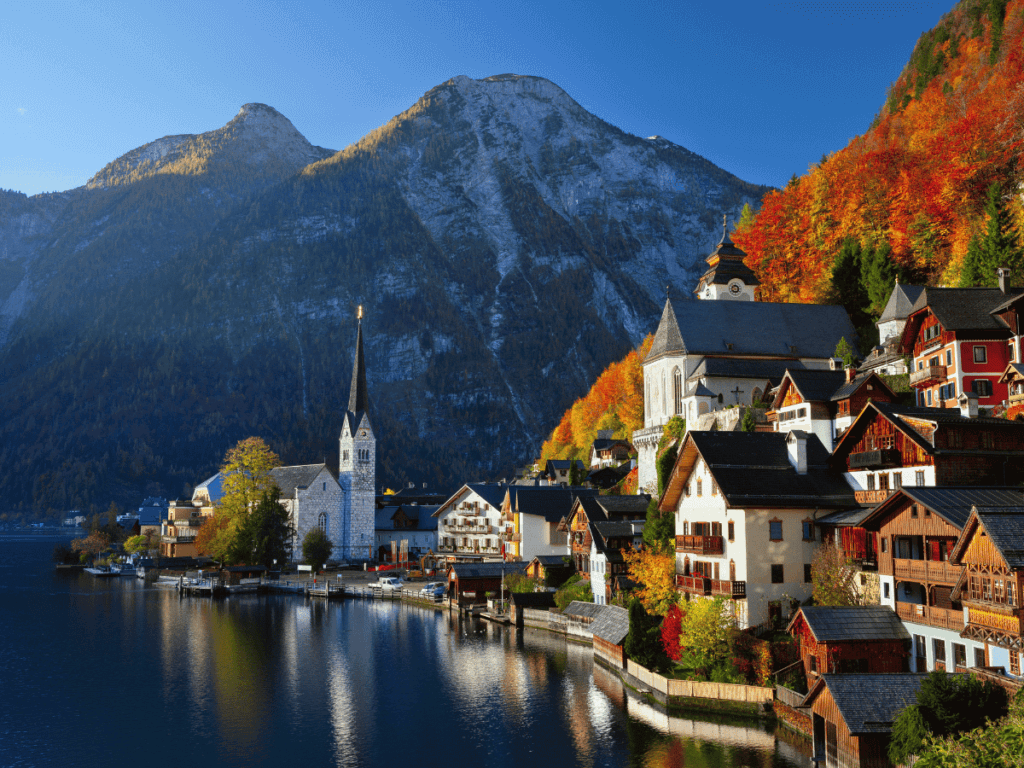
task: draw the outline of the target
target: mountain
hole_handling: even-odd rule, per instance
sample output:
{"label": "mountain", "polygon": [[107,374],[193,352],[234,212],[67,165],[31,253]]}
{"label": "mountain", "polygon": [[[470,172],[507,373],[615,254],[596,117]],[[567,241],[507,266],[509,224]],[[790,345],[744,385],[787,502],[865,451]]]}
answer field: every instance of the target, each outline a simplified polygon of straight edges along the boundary
{"label": "mountain", "polygon": [[998,181],[1013,219],[1024,221],[1021,197],[1007,192],[1020,187],[1024,102],[1024,0],[961,0],[934,28],[921,36],[905,69],[889,91],[884,105],[866,133],[851,140],[847,147],[828,156],[782,190],[768,194],[752,226],[734,238],[749,255],[748,262],[762,282],[762,295],[772,300],[822,301],[829,295],[831,265],[848,237],[871,249],[888,247],[907,280],[921,283],[958,285],[971,239],[986,231],[986,191]]}
{"label": "mountain", "polygon": [[767,189],[745,183],[667,139],[630,136],[584,110],[557,86],[541,78],[505,75],[479,81],[459,76],[429,91],[414,106],[340,153],[313,147],[273,108],[248,104],[226,127],[203,135],[165,137],[116,159],[82,188],[47,197],[0,193],[0,406],[3,410],[0,499],[39,511],[135,500],[143,492],[183,493],[215,468],[227,447],[248,434],[264,435],[286,462],[334,460],[350,372],[356,305],[365,305],[364,332],[372,417],[379,437],[378,483],[392,485],[410,480],[442,485],[503,473],[534,451],[560,415],[606,365],[634,346],[654,327],[667,282],[676,294],[689,295],[720,232],[722,213],[736,217],[745,202],[756,207]]}

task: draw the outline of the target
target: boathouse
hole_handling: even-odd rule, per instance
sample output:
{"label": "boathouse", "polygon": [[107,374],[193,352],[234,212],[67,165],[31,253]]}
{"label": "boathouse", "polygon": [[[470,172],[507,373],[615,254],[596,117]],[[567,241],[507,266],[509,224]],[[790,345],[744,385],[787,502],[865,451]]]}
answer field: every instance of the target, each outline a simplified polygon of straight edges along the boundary
{"label": "boathouse", "polygon": [[809,606],[799,609],[786,630],[797,640],[808,681],[813,682],[821,674],[834,672],[843,673],[896,673],[908,671],[911,636],[895,612],[887,606],[832,607],[827,606]]}

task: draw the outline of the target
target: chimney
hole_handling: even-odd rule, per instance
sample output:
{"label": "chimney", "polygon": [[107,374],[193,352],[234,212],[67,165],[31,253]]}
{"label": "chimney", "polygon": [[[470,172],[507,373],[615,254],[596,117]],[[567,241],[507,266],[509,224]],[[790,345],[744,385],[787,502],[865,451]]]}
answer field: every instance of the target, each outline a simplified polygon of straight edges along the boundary
{"label": "chimney", "polygon": [[961,416],[968,418],[977,418],[979,413],[978,404],[978,396],[972,392],[962,392],[957,401],[960,409]]}
{"label": "chimney", "polygon": [[807,474],[807,434],[802,430],[793,430],[789,432],[786,440],[787,444],[789,461],[798,474]]}
{"label": "chimney", "polygon": [[1004,295],[1007,291],[1007,279],[1010,273],[1009,269],[1005,267],[1001,267],[996,270],[998,282],[998,287]]}
{"label": "chimney", "polygon": [[837,370],[842,370],[843,365],[842,358],[833,357],[829,359],[830,365],[830,370],[836,371]]}
{"label": "chimney", "polygon": [[847,384],[851,383],[855,378],[857,373],[857,369],[851,366],[845,369],[845,380]]}

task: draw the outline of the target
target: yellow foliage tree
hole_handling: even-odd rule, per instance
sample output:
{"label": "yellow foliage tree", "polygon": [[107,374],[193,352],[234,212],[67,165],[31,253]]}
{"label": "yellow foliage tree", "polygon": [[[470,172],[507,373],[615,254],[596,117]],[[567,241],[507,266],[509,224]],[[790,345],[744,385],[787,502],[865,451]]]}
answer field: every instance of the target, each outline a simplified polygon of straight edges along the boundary
{"label": "yellow foliage tree", "polygon": [[629,578],[641,586],[634,592],[649,615],[665,616],[672,605],[678,603],[678,593],[675,588],[675,560],[672,554],[661,554],[645,548],[638,551],[630,549],[623,550],[623,555],[626,562]]}

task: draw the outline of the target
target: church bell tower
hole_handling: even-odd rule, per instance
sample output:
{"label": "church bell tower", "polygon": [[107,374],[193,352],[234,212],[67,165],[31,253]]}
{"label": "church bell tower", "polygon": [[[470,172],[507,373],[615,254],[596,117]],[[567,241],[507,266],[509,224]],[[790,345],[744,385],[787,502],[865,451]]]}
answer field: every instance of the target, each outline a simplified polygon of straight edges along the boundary
{"label": "church bell tower", "polygon": [[342,520],[344,540],[340,543],[341,553],[346,560],[360,560],[372,558],[372,548],[374,537],[376,473],[376,442],[368,414],[368,401],[361,321],[363,310],[361,305],[358,309],[356,346],[348,407],[344,416],[340,438],[339,467],[339,483],[342,489]]}

